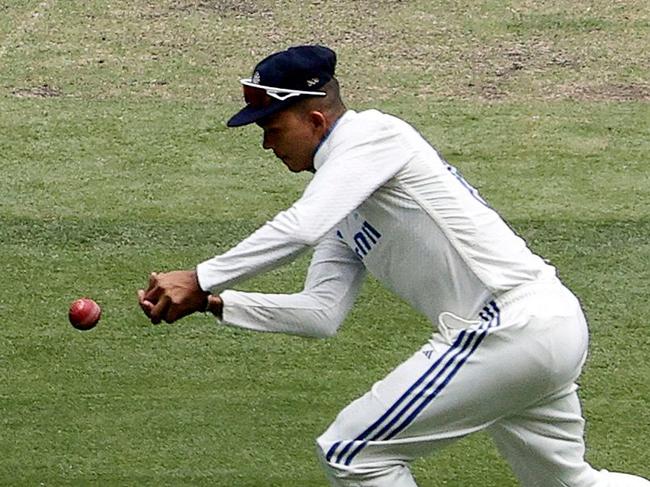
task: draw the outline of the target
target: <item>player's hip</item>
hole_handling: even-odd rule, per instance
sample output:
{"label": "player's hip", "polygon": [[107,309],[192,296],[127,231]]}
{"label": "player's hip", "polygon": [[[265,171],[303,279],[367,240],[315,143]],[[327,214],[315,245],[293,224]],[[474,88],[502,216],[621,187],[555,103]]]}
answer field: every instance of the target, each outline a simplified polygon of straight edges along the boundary
{"label": "player's hip", "polygon": [[537,377],[544,377],[544,387],[560,387],[577,379],[585,359],[588,346],[588,331],[586,322],[579,301],[558,279],[522,285],[493,299],[488,300],[475,317],[467,319],[448,312],[440,313],[438,321],[438,329],[421,351],[432,359],[456,348],[472,351],[472,358],[481,357],[480,361],[503,360],[512,364],[518,363],[522,370],[532,370]]}
{"label": "player's hip", "polygon": [[486,299],[478,311],[471,316],[463,316],[447,311],[438,314],[438,332],[453,338],[461,330],[471,330],[496,331],[511,327],[520,327],[547,321],[555,321],[574,322],[581,326],[586,324],[584,316],[579,302],[575,295],[563,285],[559,279],[554,279],[534,281],[522,284],[497,296]]}

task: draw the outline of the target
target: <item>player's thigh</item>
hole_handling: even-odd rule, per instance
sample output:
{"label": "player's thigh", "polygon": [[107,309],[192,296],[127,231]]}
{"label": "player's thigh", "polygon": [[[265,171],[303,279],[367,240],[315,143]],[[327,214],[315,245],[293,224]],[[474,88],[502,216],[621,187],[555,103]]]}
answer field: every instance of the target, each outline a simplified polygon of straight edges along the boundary
{"label": "player's thigh", "polygon": [[385,460],[391,458],[406,461],[429,454],[456,439],[482,429],[509,412],[519,403],[530,400],[530,392],[534,382],[539,383],[535,394],[546,386],[546,382],[520,359],[520,349],[512,346],[512,340],[494,336],[497,332],[492,333],[464,330],[448,342],[439,334],[435,334],[433,340],[373,386],[371,390],[345,408],[318,441],[328,462],[344,466]]}
{"label": "player's thigh", "polygon": [[425,384],[424,379],[433,362],[421,352],[417,352],[382,379],[374,384],[370,391],[352,402],[342,410],[326,431],[319,437],[317,442],[324,458],[329,464],[336,464],[344,468],[351,465],[381,465],[385,467],[395,462],[400,463],[411,461],[452,440],[457,434],[441,434],[439,438],[435,438],[431,431],[424,431],[420,434],[409,433],[409,437],[398,431],[417,405],[413,401],[419,397],[421,389]]}
{"label": "player's thigh", "polygon": [[562,487],[568,485],[579,487],[592,487],[605,485],[599,475],[584,459],[585,447],[583,438],[584,424],[575,385],[571,384],[564,389],[548,397],[523,411],[501,419],[489,427],[488,431],[494,440],[499,450],[509,463],[523,486]]}
{"label": "player's thigh", "polygon": [[487,328],[478,325],[445,333],[436,333],[428,344],[372,387],[370,391],[344,409],[318,441],[328,462],[344,465],[390,457],[406,461],[430,453],[456,439],[484,428],[496,421],[526,407],[573,382],[579,373],[586,347],[586,334],[584,322],[566,313],[555,315],[547,313],[545,304],[530,300],[504,310],[497,326]]}

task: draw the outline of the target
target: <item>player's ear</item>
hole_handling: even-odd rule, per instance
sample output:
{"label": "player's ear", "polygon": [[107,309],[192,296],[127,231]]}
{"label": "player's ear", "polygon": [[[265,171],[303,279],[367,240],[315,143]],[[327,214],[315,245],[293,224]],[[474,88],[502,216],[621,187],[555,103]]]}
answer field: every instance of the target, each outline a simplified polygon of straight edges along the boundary
{"label": "player's ear", "polygon": [[322,131],[324,134],[327,130],[328,126],[328,121],[326,116],[321,112],[316,110],[312,110],[314,111],[309,112],[309,120],[312,125],[316,131]]}

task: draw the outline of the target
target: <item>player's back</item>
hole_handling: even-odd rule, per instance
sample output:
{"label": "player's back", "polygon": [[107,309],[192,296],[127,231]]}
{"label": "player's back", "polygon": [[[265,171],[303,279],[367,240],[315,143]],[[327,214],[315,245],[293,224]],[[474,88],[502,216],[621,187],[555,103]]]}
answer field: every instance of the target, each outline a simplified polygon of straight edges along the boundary
{"label": "player's back", "polygon": [[358,114],[351,124],[363,124],[366,128],[377,123],[390,125],[398,134],[408,159],[400,171],[375,192],[337,227],[339,238],[344,239],[363,261],[368,270],[390,288],[432,319],[445,310],[464,316],[473,316],[486,301],[523,283],[555,277],[555,269],[529,250],[526,244],[458,173],[456,169],[444,161],[430,144],[408,124],[394,117],[372,110]]}

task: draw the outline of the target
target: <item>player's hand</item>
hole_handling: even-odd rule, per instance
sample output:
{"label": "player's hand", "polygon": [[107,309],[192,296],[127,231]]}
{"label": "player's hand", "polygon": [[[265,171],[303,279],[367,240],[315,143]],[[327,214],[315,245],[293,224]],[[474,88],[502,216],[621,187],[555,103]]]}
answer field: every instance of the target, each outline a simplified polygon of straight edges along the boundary
{"label": "player's hand", "polygon": [[163,321],[171,323],[197,311],[205,311],[208,304],[208,293],[202,290],[199,286],[195,270],[183,270],[164,273],[154,273],[150,275],[148,288],[138,290],[138,299],[140,307],[153,324],[157,324]]}

